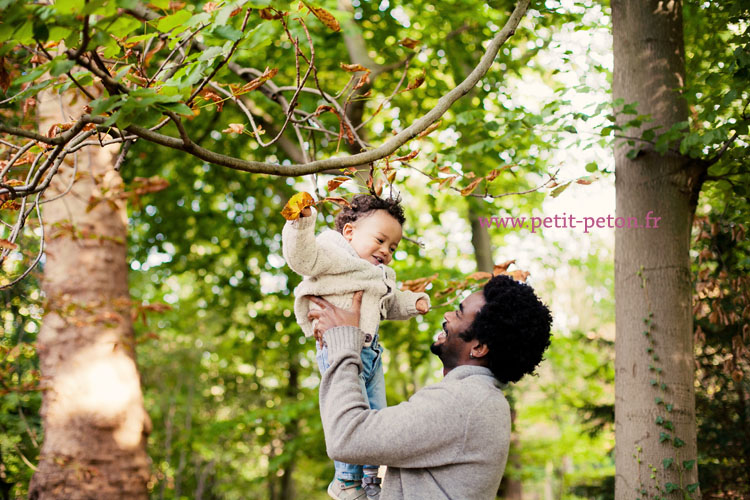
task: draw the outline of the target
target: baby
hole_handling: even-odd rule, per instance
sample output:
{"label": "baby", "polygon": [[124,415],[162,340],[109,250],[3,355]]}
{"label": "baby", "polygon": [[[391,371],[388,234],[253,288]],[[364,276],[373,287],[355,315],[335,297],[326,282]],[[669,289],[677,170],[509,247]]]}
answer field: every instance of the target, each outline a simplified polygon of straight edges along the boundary
{"label": "baby", "polygon": [[[342,209],[335,219],[336,231],[328,230],[315,237],[314,228],[317,213],[311,206],[303,210],[299,219],[287,222],[282,232],[283,254],[290,268],[306,278],[295,290],[295,315],[306,337],[316,336],[317,360],[322,375],[328,368],[327,348],[321,339],[322,332],[315,332],[315,324],[308,321],[308,311],[316,307],[306,296],[321,296],[338,307],[350,308],[354,292],[363,291],[359,328],[365,332],[365,345],[361,353],[362,367],[360,382],[363,394],[371,409],[386,408],[385,385],[382,366],[382,348],[378,342],[378,328],[381,319],[406,319],[428,312],[430,307],[429,297],[425,294],[399,290],[396,285],[395,272],[388,266],[402,237],[402,228],[405,218],[398,200],[381,198],[370,195],[356,195],[348,208]],[[332,498],[342,500],[364,500],[368,498],[378,498],[380,491],[377,465],[355,465],[334,461],[335,476],[328,488],[328,493]]]}

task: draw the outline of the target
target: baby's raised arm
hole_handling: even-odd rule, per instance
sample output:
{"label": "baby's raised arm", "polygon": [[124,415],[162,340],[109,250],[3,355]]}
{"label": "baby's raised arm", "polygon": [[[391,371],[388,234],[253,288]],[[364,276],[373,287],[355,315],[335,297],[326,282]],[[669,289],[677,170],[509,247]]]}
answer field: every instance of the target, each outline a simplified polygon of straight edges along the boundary
{"label": "baby's raised arm", "polygon": [[396,289],[391,297],[386,301],[387,311],[387,317],[384,319],[405,320],[416,316],[419,314],[424,314],[429,311],[430,305],[430,301],[429,296],[425,293],[417,293],[409,291],[404,291]]}
{"label": "baby's raised arm", "polygon": [[314,234],[317,211],[312,207],[307,207],[301,213],[297,220],[287,221],[282,232],[282,253],[289,267],[298,274],[311,277],[326,273],[335,268],[335,263],[329,255],[321,249],[317,242]]}

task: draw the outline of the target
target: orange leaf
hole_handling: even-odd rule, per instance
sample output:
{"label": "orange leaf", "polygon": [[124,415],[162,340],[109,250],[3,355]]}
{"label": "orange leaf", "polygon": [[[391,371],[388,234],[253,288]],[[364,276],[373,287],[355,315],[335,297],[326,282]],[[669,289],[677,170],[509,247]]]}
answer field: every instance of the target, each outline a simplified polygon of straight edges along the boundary
{"label": "orange leaf", "polygon": [[417,47],[422,42],[415,40],[408,37],[405,38],[399,41],[399,44],[410,49],[413,49]]}
{"label": "orange leaf", "polygon": [[507,269],[511,264],[515,263],[515,259],[512,259],[507,261],[503,263],[494,265],[493,272],[492,274],[495,275],[501,274],[507,271]]}
{"label": "orange leaf", "polygon": [[584,177],[577,180],[576,181],[577,184],[588,185],[589,185],[596,181],[598,179],[588,177]]}
{"label": "orange leaf", "polygon": [[9,250],[14,250],[18,248],[18,245],[5,239],[0,239],[0,248],[11,249]]}
{"label": "orange leaf", "polygon": [[334,16],[324,9],[323,8],[315,7],[305,2],[303,2],[308,9],[325,25],[334,31],[338,32],[341,28],[339,23]]}
{"label": "orange leaf", "polygon": [[379,197],[382,193],[383,188],[384,186],[384,182],[382,178],[379,178],[376,183],[375,188],[375,194]]}
{"label": "orange leaf", "polygon": [[[12,187],[23,186],[24,182],[18,179],[9,179],[4,182],[5,185],[8,186]],[[2,162],[5,163],[7,162]]]}
{"label": "orange leaf", "polygon": [[466,277],[467,280],[479,280],[492,278],[492,274],[487,272],[483,272],[479,271],[480,272],[475,272]]}
{"label": "orange leaf", "polygon": [[209,13],[219,8],[220,4],[220,2],[208,2],[203,5],[203,11]]}
{"label": "orange leaf", "polygon": [[467,186],[460,191],[463,196],[466,196],[472,193],[483,179],[484,178],[478,178],[473,181]]}
{"label": "orange leaf", "polygon": [[371,70],[365,67],[360,64],[346,64],[342,62],[340,65],[341,68],[348,72],[356,72],[363,71],[369,73]]}
{"label": "orange leaf", "polygon": [[438,171],[442,173],[450,173],[453,171],[451,166],[445,166],[443,167],[438,168]]}
{"label": "orange leaf", "polygon": [[407,155],[398,157],[391,160],[392,161],[399,161],[403,162],[408,161],[414,158],[418,155],[419,151],[420,150],[416,150],[414,151],[413,151]]}
{"label": "orange leaf", "polygon": [[369,72],[368,73],[364,73],[359,79],[358,83],[353,87],[353,90],[357,90],[364,86],[366,84],[370,83]]}
{"label": "orange leaf", "polygon": [[282,216],[287,220],[297,220],[300,216],[301,211],[307,207],[312,206],[315,204],[314,200],[310,194],[304,191],[298,193],[293,196],[289,200],[281,212]]}
{"label": "orange leaf", "polygon": [[434,123],[427,127],[424,131],[419,134],[418,134],[417,138],[422,138],[428,135],[440,126],[442,122],[442,120],[438,120],[438,121]]}
{"label": "orange leaf", "polygon": [[387,178],[388,182],[392,184],[394,180],[397,173],[394,169],[393,171],[388,174],[387,173]]}
{"label": "orange leaf", "polygon": [[516,270],[509,273],[504,273],[513,278],[514,280],[522,282],[526,282],[526,280],[530,274],[529,272],[520,270]]}
{"label": "orange leaf", "polygon": [[234,123],[230,123],[226,129],[222,130],[222,133],[229,133],[242,134],[244,131],[245,125],[243,124]]}
{"label": "orange leaf", "polygon": [[351,179],[347,177],[337,177],[328,181],[328,191],[332,191],[338,188],[342,183],[347,181]]}

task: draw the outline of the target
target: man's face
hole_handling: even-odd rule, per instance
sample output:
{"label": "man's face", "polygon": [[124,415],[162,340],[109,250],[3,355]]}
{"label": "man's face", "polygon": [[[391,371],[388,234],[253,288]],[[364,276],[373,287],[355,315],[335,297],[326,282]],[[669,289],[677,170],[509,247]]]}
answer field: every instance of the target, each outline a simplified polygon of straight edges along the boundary
{"label": "man's face", "polygon": [[402,237],[402,228],[400,223],[385,210],[377,210],[353,223],[347,223],[342,230],[342,234],[349,242],[360,257],[375,265],[383,264],[387,265],[392,261],[393,255]]}
{"label": "man's face", "polygon": [[459,335],[469,329],[480,310],[486,303],[481,290],[472,294],[461,302],[458,310],[447,312],[444,316],[443,330],[431,346],[431,351],[439,357],[443,363],[445,375],[454,367],[469,363],[471,348],[476,345],[477,340],[466,342]]}

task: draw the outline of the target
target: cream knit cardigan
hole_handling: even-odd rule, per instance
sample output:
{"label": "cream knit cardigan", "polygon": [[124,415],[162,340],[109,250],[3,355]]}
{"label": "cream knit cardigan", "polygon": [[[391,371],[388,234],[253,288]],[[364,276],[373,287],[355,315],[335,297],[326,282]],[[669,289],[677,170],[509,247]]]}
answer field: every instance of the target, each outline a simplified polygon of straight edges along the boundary
{"label": "cream knit cardigan", "polygon": [[314,324],[308,320],[307,315],[310,310],[318,307],[305,296],[312,295],[321,296],[336,306],[349,309],[355,291],[364,290],[359,328],[367,334],[374,335],[381,319],[408,319],[417,315],[416,302],[421,298],[429,299],[428,294],[403,291],[397,289],[395,271],[386,265],[375,265],[359,257],[354,249],[340,232],[329,230],[324,231],[316,239],[314,232],[317,213],[312,207],[312,215],[285,223],[282,233],[282,253],[291,269],[305,278],[295,290],[295,316],[306,337],[313,336]]}

